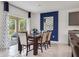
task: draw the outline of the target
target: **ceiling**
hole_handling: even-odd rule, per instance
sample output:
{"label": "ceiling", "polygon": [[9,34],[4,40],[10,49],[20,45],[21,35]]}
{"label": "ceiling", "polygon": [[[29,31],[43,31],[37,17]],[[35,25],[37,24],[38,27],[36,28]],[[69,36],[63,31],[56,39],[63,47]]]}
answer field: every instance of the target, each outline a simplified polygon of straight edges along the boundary
{"label": "ceiling", "polygon": [[41,12],[54,11],[65,9],[68,9],[79,8],[79,1],[9,1],[9,3],[14,5],[27,11],[36,12]]}

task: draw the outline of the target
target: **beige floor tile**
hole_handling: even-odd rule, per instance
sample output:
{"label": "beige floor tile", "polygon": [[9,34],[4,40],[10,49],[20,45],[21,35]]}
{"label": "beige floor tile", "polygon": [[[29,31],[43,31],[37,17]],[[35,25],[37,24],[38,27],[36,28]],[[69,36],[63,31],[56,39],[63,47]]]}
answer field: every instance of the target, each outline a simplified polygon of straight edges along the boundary
{"label": "beige floor tile", "polygon": [[17,45],[12,46],[8,49],[4,49],[0,50],[0,57],[67,57],[71,57],[71,47],[67,45],[63,44],[52,44],[51,47],[50,47],[47,49],[45,50],[43,47],[43,52],[42,54],[40,49],[37,56],[35,56],[33,55],[33,51],[30,51],[28,55],[29,56],[26,56],[26,50],[25,49],[23,50],[21,56],[18,51]]}

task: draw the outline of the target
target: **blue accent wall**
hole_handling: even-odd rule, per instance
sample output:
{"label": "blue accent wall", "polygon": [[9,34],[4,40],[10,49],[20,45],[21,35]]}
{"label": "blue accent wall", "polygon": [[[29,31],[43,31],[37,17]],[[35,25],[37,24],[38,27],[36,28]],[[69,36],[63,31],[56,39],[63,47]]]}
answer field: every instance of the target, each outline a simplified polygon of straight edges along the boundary
{"label": "blue accent wall", "polygon": [[[58,41],[58,11],[54,11],[56,12],[52,12],[42,13],[40,15],[40,29],[41,31],[44,30],[44,17],[48,17],[53,16],[54,18],[54,27],[52,31],[51,40],[54,41]],[[54,36],[54,37],[53,38],[53,36]]]}

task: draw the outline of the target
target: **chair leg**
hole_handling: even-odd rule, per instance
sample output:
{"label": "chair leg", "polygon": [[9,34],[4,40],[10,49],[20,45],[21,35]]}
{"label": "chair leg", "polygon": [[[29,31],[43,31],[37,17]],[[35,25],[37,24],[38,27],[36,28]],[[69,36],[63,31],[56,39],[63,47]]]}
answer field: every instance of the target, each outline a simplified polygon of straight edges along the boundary
{"label": "chair leg", "polygon": [[29,45],[29,49],[30,51],[30,47]]}
{"label": "chair leg", "polygon": [[19,51],[20,55],[22,51]]}
{"label": "chair leg", "polygon": [[26,52],[26,57],[28,54],[28,44],[27,46],[26,49],[27,47]]}
{"label": "chair leg", "polygon": [[23,49],[23,45],[21,50],[20,48],[19,51],[20,55]]}
{"label": "chair leg", "polygon": [[74,57],[73,54],[72,52],[72,57]]}
{"label": "chair leg", "polygon": [[51,44],[49,40],[48,43],[51,48]]}
{"label": "chair leg", "polygon": [[42,45],[41,43],[41,52],[43,52]]}
{"label": "chair leg", "polygon": [[48,42],[47,44],[47,49],[48,47]]}
{"label": "chair leg", "polygon": [[46,44],[44,42],[43,46],[44,45],[46,51]]}

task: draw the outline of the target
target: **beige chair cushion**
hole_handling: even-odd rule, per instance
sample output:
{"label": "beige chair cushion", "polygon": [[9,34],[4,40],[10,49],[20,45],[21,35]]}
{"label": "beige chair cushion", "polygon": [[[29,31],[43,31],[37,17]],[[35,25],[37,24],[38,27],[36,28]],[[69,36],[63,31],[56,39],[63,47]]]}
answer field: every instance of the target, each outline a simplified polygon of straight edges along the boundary
{"label": "beige chair cushion", "polygon": [[46,42],[47,38],[47,33],[45,31],[43,34],[42,42]]}
{"label": "beige chair cushion", "polygon": [[53,32],[49,32],[48,38],[48,42],[49,41],[51,37],[51,33]]}
{"label": "beige chair cushion", "polygon": [[26,33],[18,33],[19,37],[20,37],[20,41],[22,45],[27,45],[27,42]]}

